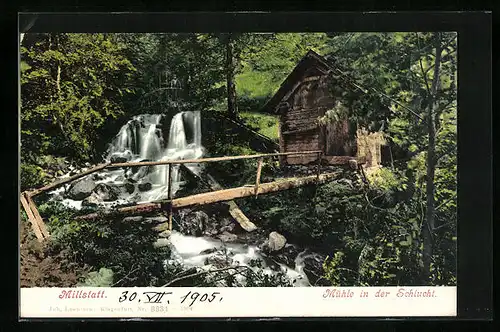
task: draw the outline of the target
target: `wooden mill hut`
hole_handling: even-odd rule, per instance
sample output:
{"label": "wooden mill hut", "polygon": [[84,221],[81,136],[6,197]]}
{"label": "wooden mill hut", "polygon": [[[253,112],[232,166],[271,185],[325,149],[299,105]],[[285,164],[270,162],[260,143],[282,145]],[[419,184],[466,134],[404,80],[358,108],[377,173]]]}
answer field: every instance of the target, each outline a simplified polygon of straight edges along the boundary
{"label": "wooden mill hut", "polygon": [[[358,126],[349,116],[348,102],[342,99],[340,91],[344,89],[363,90],[355,84],[347,82],[338,78],[338,69],[324,58],[313,51],[309,51],[302,59],[284,81],[276,93],[264,106],[263,111],[279,115],[279,138],[280,152],[289,152],[321,150],[323,155],[323,161],[332,164],[344,163],[349,159],[355,158],[364,162],[366,167],[375,167],[381,164],[381,147],[383,143],[383,136],[379,133],[369,132]],[[281,159],[282,165],[306,164],[317,161],[318,155],[303,155],[301,156],[286,156]],[[323,122],[319,120],[330,110],[343,110],[338,117]]]}

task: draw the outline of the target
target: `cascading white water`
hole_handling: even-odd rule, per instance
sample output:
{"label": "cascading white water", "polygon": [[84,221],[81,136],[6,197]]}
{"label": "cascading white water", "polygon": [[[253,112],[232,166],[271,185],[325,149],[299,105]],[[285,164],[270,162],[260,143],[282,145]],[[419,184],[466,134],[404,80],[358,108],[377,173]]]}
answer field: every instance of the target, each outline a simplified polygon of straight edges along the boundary
{"label": "cascading white water", "polygon": [[[227,243],[223,244],[220,240],[206,237],[201,237],[187,236],[174,231],[169,238],[172,245],[172,257],[171,261],[176,261],[181,263],[187,267],[197,267],[204,266],[207,259],[211,256],[210,249],[225,247],[227,256],[231,260],[233,265],[246,266],[251,268],[256,272],[261,268],[264,274],[271,275],[274,273],[273,269],[262,261],[264,257],[257,246],[238,243]],[[284,272],[291,282],[293,286],[298,287],[310,286],[310,282],[303,270],[304,264],[304,258],[311,254],[306,250],[299,253],[295,260],[295,268],[289,267],[282,263],[278,263],[280,270]],[[261,267],[251,267],[250,262],[257,259],[261,260]],[[237,278],[239,281],[244,283],[244,278]]]}
{"label": "cascading white water", "polygon": [[[201,158],[205,152],[201,144],[201,116],[199,111],[186,111],[175,114],[171,120],[167,141],[164,140],[163,123],[164,116],[160,114],[143,114],[134,117],[122,126],[115,138],[111,142],[104,158],[106,162],[121,162],[158,161]],[[127,193],[121,192],[119,199],[113,203],[126,203],[130,201],[140,203],[163,199],[168,196],[168,165],[148,166],[109,170],[105,170],[95,175],[100,179],[94,182],[115,185],[128,185]],[[172,165],[172,194],[176,193],[182,185],[181,174],[179,170],[179,165]],[[65,188],[61,188],[51,193],[72,208],[81,208],[83,201],[76,201],[69,198],[61,199]],[[198,174],[201,168],[200,164],[186,164],[187,167]],[[104,206],[109,203],[101,202]]]}
{"label": "cascading white water", "polygon": [[[133,162],[147,160],[154,161],[161,160],[198,159],[204,155],[204,149],[201,143],[201,121],[200,112],[181,112],[174,115],[171,119],[167,142],[163,138],[162,115],[154,114],[146,114],[135,116],[122,127],[110,145],[104,159],[108,162]],[[165,165],[148,167],[139,167],[107,170],[97,173],[99,180],[94,180],[95,184],[102,183],[122,188],[119,198],[110,204],[133,201],[139,203],[152,201],[166,198],[168,191],[168,173],[169,167]],[[222,244],[220,240],[211,238],[188,236],[173,231],[169,238],[172,248],[172,257],[186,266],[197,267],[204,266],[210,254],[203,253],[205,249],[220,248]],[[236,264],[248,266],[252,260],[264,258],[258,246],[239,243],[226,243],[230,258]],[[294,270],[284,264],[279,264],[280,269],[292,280],[294,286],[310,286],[309,282],[303,270],[305,253],[301,253],[296,257]],[[66,204],[74,208],[81,208],[83,201],[77,201],[67,198],[62,199],[65,189],[61,188],[52,192],[54,197],[58,197]],[[172,193],[175,194],[182,184],[179,166],[174,165],[172,169]],[[200,164],[184,164],[198,175],[201,168]],[[274,273],[270,266],[263,264],[262,269],[265,274],[270,274]],[[123,192],[123,185],[132,186],[133,191]],[[106,201],[101,204],[106,205]],[[257,270],[260,268],[251,268]]]}
{"label": "cascading white water", "polygon": [[[175,114],[171,121],[167,144],[164,143],[161,125],[162,115],[140,115],[127,122],[120,130],[117,136],[108,149],[106,161],[138,161],[147,160],[158,161],[186,159],[196,159],[203,156],[203,148],[201,144],[201,129],[200,112],[185,111]],[[151,190],[140,193],[140,201],[143,202],[161,199],[166,197],[168,193],[168,165],[160,165],[147,168],[143,167],[132,176],[133,170],[127,170],[126,174],[132,177],[134,181],[151,184]],[[172,167],[172,193],[176,192],[182,184],[178,164]],[[191,130],[192,135],[188,138],[186,134],[185,125]],[[199,166],[189,164],[190,169],[197,170]]]}

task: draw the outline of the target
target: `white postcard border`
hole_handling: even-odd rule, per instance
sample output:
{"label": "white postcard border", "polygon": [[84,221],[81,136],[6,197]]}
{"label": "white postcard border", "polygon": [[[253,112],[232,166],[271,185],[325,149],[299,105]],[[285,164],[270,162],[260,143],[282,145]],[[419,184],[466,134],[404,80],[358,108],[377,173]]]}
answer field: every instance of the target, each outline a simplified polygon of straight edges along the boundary
{"label": "white postcard border", "polygon": [[457,287],[401,287],[317,287],[291,288],[285,287],[267,288],[263,287],[253,288],[206,288],[198,287],[186,288],[182,287],[158,288],[131,287],[127,288],[21,288],[19,314],[21,319],[32,318],[184,318],[227,317],[405,317],[453,317],[457,315]]}

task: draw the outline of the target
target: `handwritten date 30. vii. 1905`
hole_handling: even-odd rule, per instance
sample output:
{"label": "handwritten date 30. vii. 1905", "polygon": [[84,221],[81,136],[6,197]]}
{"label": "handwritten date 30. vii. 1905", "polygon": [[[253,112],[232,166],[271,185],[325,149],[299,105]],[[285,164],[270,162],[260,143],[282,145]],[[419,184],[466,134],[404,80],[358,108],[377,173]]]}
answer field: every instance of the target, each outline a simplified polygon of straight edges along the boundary
{"label": "handwritten date 30. vii. 1905", "polygon": [[[120,303],[127,302],[134,302],[150,304],[170,304],[170,300],[176,299],[172,292],[164,292],[152,291],[142,292],[142,296],[136,292],[123,291],[121,295],[118,300]],[[223,299],[219,292],[206,293],[202,293],[189,291],[189,292],[185,294],[179,298],[181,304],[188,304],[189,302],[189,307],[193,306],[196,302],[210,302],[217,301],[222,302]]]}

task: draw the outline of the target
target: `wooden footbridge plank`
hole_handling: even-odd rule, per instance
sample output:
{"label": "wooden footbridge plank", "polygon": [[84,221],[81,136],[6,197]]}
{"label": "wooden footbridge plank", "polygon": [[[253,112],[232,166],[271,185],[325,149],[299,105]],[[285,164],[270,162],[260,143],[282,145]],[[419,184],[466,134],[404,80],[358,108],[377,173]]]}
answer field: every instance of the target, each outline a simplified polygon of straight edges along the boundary
{"label": "wooden footbridge plank", "polygon": [[[245,186],[228,189],[225,189],[178,198],[174,199],[170,202],[167,200],[159,202],[140,204],[134,206],[119,208],[111,214],[138,214],[148,212],[159,211],[164,209],[171,203],[173,208],[177,209],[192,206],[199,206],[213,203],[230,201],[239,198],[249,197],[255,195],[255,186]],[[319,179],[316,175],[294,178],[287,178],[272,182],[260,184],[257,194],[266,194],[295,188],[311,184],[321,184],[337,177],[341,172],[327,173],[319,175]],[[102,215],[96,213],[86,215],[77,217],[74,219],[95,219]]]}
{"label": "wooden footbridge plank", "polygon": [[[234,199],[247,197],[255,195],[255,186],[244,186],[235,188],[221,190],[173,199],[171,204],[175,208],[203,205],[217,202],[233,200]],[[340,172],[334,172],[332,173],[326,173],[319,176],[315,175],[295,178],[287,178],[272,182],[260,184],[258,188],[257,194],[264,194],[291,189],[315,183],[320,184],[332,179],[340,174]]]}

